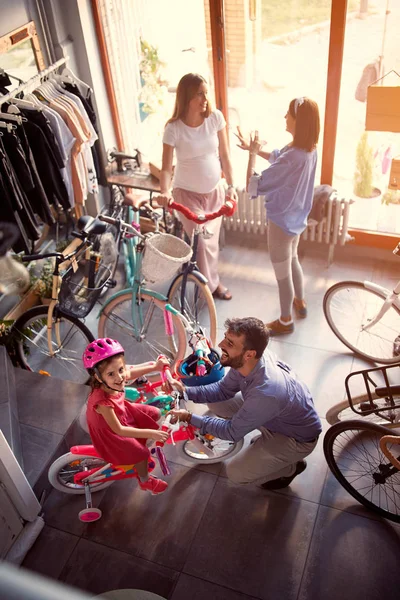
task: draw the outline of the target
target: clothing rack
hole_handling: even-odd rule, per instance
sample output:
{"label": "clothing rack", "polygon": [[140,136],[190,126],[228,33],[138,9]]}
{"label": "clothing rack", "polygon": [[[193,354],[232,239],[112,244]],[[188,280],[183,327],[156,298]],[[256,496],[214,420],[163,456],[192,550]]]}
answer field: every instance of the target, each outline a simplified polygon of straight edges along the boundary
{"label": "clothing rack", "polygon": [[[68,55],[61,59],[60,59],[45,69],[41,71],[26,81],[21,83],[19,86],[10,92],[4,95],[0,95],[0,105],[7,102],[22,92],[29,87],[36,84],[40,84],[43,78],[55,71],[61,66],[66,64],[69,59]],[[48,243],[45,248],[40,248],[47,237],[49,230],[49,226],[45,224],[43,227],[42,233],[40,239],[32,243],[32,253],[39,252],[39,248],[45,250],[51,242]],[[14,127],[12,123],[10,127]]]}
{"label": "clothing rack", "polygon": [[67,63],[69,57],[65,57],[60,59],[42,71],[41,71],[25,82],[24,82],[15,89],[8,93],[4,95],[0,95],[0,104],[8,102],[11,99],[22,92],[28,87],[36,83],[40,83],[42,79],[51,73],[56,70],[61,66]]}

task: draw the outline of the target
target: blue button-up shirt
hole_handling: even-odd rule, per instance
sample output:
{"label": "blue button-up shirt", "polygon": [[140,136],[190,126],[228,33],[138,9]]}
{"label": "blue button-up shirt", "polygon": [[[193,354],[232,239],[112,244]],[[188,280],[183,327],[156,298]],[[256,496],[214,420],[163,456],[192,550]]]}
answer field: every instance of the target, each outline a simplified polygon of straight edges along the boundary
{"label": "blue button-up shirt", "polygon": [[281,150],[275,150],[271,152],[269,160],[271,166],[262,172],[261,176],[253,175],[250,179],[248,189],[250,196],[254,198],[260,195],[265,195],[265,203],[267,214],[267,218],[280,227],[289,235],[297,235],[302,233],[306,227],[308,216],[311,210],[317,161],[317,150],[309,151],[290,146],[286,146]]}
{"label": "blue button-up shirt", "polygon": [[245,377],[235,369],[230,369],[226,376],[218,382],[204,386],[187,388],[186,392],[189,399],[196,403],[207,403],[220,402],[232,399],[235,394],[240,391],[244,401],[242,406],[230,420],[206,416],[192,415],[191,424],[199,428],[202,434],[209,433],[221,439],[236,441],[240,440],[248,433],[261,427],[293,438],[300,442],[308,442],[317,437],[322,431],[321,422],[316,412],[310,392],[305,384],[300,381],[290,366],[276,359],[273,353],[267,350],[250,374]]}

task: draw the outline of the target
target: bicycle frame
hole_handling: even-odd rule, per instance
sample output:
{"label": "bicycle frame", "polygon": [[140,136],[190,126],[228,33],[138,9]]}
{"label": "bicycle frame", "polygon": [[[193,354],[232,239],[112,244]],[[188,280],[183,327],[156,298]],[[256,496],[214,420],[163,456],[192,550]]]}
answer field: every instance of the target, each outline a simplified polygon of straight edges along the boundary
{"label": "bicycle frame", "polygon": [[[207,284],[208,282],[207,278],[199,271],[196,260],[197,258],[197,254],[199,238],[201,234],[201,226],[197,223],[193,232],[192,243],[192,256],[189,262],[184,265],[182,272],[183,278],[180,297],[180,310],[183,315],[184,313],[185,300],[186,292],[186,286],[188,275],[191,273],[195,273],[196,276],[202,283]],[[170,288],[174,284],[175,278],[172,282]]]}
{"label": "bicycle frame", "polygon": [[[140,277],[141,271],[142,253],[137,251],[138,240],[137,236],[132,235],[132,237],[124,236],[123,243],[126,275],[128,287],[121,290],[110,296],[99,311],[98,318],[103,313],[108,304],[117,298],[128,293],[132,294],[132,298],[139,298],[142,292],[158,300],[165,302],[167,301],[167,297],[159,292],[142,287],[143,280]],[[132,302],[132,321],[134,332],[134,336],[138,341],[140,338],[140,333],[146,324],[144,321],[140,303]],[[134,212],[130,206],[128,212],[128,222],[134,226],[139,224],[139,212]]]}
{"label": "bicycle frame", "polygon": [[393,304],[400,312],[400,302],[399,298],[400,290],[400,280],[397,284],[392,292],[385,288],[379,285],[369,281],[364,281],[365,287],[373,292],[382,293],[386,295],[386,299],[383,304],[376,316],[372,319],[366,324],[362,326],[362,331],[366,331],[370,329],[378,322],[391,307]]}

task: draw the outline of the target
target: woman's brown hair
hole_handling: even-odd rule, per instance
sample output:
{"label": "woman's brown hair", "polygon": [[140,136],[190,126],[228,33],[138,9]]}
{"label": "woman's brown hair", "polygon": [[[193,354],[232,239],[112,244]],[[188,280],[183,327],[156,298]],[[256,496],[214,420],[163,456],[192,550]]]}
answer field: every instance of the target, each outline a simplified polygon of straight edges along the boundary
{"label": "woman's brown hair", "polygon": [[318,105],[315,101],[305,97],[292,100],[289,106],[289,112],[296,121],[295,133],[293,139],[293,146],[310,152],[315,149],[318,142],[320,130],[320,121]]}
{"label": "woman's brown hair", "polygon": [[[207,81],[201,75],[194,73],[188,73],[181,78],[177,87],[175,103],[173,114],[166,124],[184,118],[188,109],[189,103],[195,96],[201,84],[203,83],[207,84]],[[211,114],[212,110],[210,101],[207,97],[207,107],[204,115],[206,119]]]}

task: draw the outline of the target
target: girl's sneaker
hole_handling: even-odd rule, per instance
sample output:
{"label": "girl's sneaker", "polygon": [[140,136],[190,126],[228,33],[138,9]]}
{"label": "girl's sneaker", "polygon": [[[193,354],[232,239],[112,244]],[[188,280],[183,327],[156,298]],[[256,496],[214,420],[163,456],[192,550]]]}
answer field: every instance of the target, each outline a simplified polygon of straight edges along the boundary
{"label": "girl's sneaker", "polygon": [[149,491],[154,495],[160,494],[164,492],[168,486],[166,482],[153,476],[149,476],[148,480],[143,482],[140,479],[138,480],[140,488],[145,491]]}

